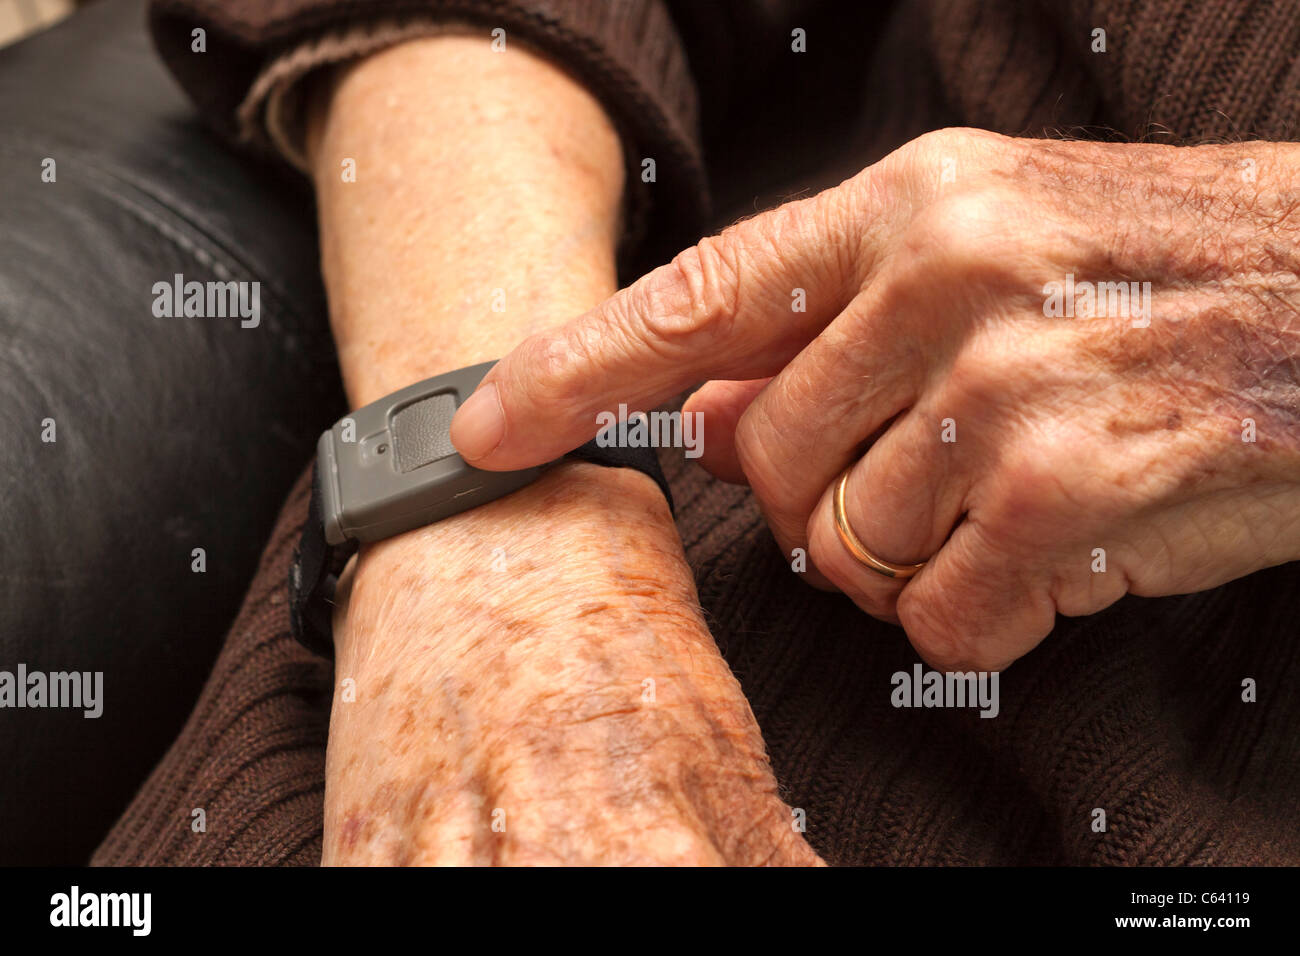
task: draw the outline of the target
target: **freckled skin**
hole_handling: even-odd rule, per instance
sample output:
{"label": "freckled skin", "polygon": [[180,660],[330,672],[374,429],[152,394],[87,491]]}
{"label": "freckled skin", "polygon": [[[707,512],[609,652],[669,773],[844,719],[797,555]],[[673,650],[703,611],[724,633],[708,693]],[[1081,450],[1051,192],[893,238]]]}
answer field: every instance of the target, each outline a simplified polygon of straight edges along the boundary
{"label": "freckled skin", "polygon": [[[528,493],[547,497],[547,509],[532,509],[516,495],[426,530],[444,541],[436,563],[418,537],[374,549],[352,583],[345,630],[337,651],[340,670],[361,674],[381,692],[349,704],[335,699],[327,793],[327,862],[432,863],[704,862],[816,862],[779,798],[752,715],[698,618],[688,575],[656,572],[644,555],[675,548],[670,525],[630,536],[650,550],[591,535],[576,539],[561,561],[551,560],[545,601],[525,581],[513,576],[474,598],[440,599],[464,571],[445,557],[458,537],[475,537],[509,510],[516,549],[540,553],[549,546],[548,519],[591,509],[607,516],[626,504],[632,513],[665,506],[643,476],[576,465],[569,476],[550,475]],[[393,606],[375,582],[391,583],[399,565],[428,584],[420,601],[402,612],[412,620],[440,612],[444,635],[433,645],[414,639],[408,649],[387,639],[382,658],[368,648]],[[612,480],[619,490],[582,494],[574,481],[604,486]],[[504,833],[490,829],[497,808],[506,812]],[[655,678],[655,701],[643,699],[645,677]],[[389,635],[403,627],[400,617],[385,625]],[[336,776],[334,755],[349,754]]]}
{"label": "freckled skin", "polygon": [[[334,699],[326,767],[324,860],[327,864],[818,863],[778,796],[753,716],[701,618],[692,578],[662,493],[641,473],[568,462],[523,491],[435,525],[363,548],[340,584],[335,624],[336,672],[357,680],[357,700]],[[367,57],[314,85],[307,109],[307,144],[320,216],[322,266],[340,365],[350,403],[356,408],[414,381],[502,355],[525,336],[581,313],[616,291],[626,168],[619,134],[596,99],[568,74],[521,46],[497,55],[476,37],[442,36],[409,41]],[[357,179],[344,184],[337,173],[341,157],[356,159]],[[697,783],[682,774],[688,763],[709,769]],[[645,679],[655,680],[655,702],[643,700]]]}
{"label": "freckled skin", "polygon": [[[1300,555],[1300,144],[1256,142],[1187,146],[1016,138],[974,129],[945,129],[922,135],[838,186],[745,219],[702,241],[558,329],[537,332],[501,360],[488,376],[506,418],[506,434],[481,463],[506,469],[541,461],[586,430],[582,414],[616,400],[647,407],[703,379],[687,406],[713,423],[702,463],[718,477],[748,483],[784,555],[805,550],[809,583],[842,591],[867,613],[902,625],[917,652],[938,670],[989,670],[1007,667],[1050,634],[1059,616],[1094,614],[1129,593],[1158,596],[1200,591]],[[908,576],[882,576],[853,554],[837,529],[837,511],[865,549],[890,563],[925,566]],[[805,290],[808,310],[789,314],[791,287]],[[558,408],[534,400],[555,393],[566,399]],[[1107,554],[1106,570],[1093,570],[1092,553]]]}

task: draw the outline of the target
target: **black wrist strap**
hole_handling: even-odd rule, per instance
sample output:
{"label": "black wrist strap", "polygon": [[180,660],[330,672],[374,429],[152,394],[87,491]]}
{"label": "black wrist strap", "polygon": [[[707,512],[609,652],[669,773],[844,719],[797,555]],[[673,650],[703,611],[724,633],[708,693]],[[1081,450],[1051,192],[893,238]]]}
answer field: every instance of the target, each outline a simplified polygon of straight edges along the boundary
{"label": "black wrist strap", "polygon": [[[291,630],[296,639],[311,651],[329,658],[333,657],[332,619],[334,608],[334,593],[338,577],[347,561],[357,551],[357,543],[349,540],[338,546],[329,545],[325,536],[320,474],[314,464],[308,516],[289,572],[289,600]],[[667,500],[671,512],[675,510],[672,495],[653,448],[601,446],[595,438],[570,453],[561,460],[580,460],[607,467],[626,467],[640,471],[655,481]]]}

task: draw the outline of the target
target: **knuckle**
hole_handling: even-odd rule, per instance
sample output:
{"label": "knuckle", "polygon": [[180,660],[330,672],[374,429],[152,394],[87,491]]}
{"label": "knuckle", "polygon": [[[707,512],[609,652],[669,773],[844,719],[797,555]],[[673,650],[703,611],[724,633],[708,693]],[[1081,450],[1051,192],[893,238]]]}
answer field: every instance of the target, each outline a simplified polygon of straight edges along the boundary
{"label": "knuckle", "polygon": [[914,586],[907,586],[898,597],[897,610],[900,622],[915,650],[931,666],[941,670],[975,667],[980,656],[976,645],[968,631],[954,623],[963,620],[961,613],[951,613],[946,598],[919,590]]}
{"label": "knuckle", "polygon": [[731,237],[725,233],[719,236],[707,237],[678,254],[670,263],[652,272],[639,290],[635,312],[647,341],[676,350],[685,347],[696,350],[714,340],[725,339],[738,308],[739,260]]}
{"label": "knuckle", "polygon": [[903,230],[900,244],[910,259],[919,259],[929,271],[940,264],[946,272],[961,270],[1013,279],[1025,273],[1023,258],[1031,253],[1034,244],[1025,241],[1026,230],[1034,229],[1039,220],[1025,215],[1026,195],[1014,172],[1026,147],[1022,142],[987,131],[958,128],[928,132],[900,149],[894,169],[915,199],[915,213]]}
{"label": "knuckle", "polygon": [[921,134],[900,148],[899,153],[913,165],[937,167],[944,158],[967,159],[978,157],[983,163],[985,154],[1013,143],[1014,139],[991,131],[972,127],[946,127]]}
{"label": "knuckle", "polygon": [[[720,248],[738,268],[748,262],[781,262],[790,249],[816,248],[822,253],[839,244],[832,240],[840,237],[844,199],[837,189],[828,189],[811,197],[788,201],[759,215],[742,220],[727,228],[717,237],[723,244]],[[769,290],[787,296],[788,290]],[[763,272],[756,268],[755,275],[761,279]]]}
{"label": "knuckle", "polygon": [[955,152],[958,136],[955,128],[944,128],[926,132],[916,137],[899,147],[895,154],[900,163],[910,172],[920,174],[933,170],[945,157],[951,156]]}
{"label": "knuckle", "polygon": [[949,272],[956,271],[963,275],[992,269],[1005,274],[1014,274],[1015,266],[1006,262],[1019,246],[1013,229],[1023,229],[1015,198],[1002,188],[980,185],[953,190],[930,203],[915,217],[904,238],[905,246],[912,255],[932,263],[939,258]]}
{"label": "knuckle", "polygon": [[1125,594],[1124,573],[1101,574],[1091,573],[1085,557],[1086,551],[1081,553],[1080,560],[1071,567],[1058,566],[1050,572],[1046,593],[1056,612],[1067,617],[1087,616],[1103,610]]}

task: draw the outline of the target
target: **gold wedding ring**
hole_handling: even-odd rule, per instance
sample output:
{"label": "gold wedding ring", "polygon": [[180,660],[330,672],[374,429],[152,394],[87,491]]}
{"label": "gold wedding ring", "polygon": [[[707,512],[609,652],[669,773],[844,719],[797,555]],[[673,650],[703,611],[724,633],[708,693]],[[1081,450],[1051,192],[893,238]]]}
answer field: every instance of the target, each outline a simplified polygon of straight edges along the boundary
{"label": "gold wedding ring", "polygon": [[834,515],[836,528],[842,542],[849,552],[861,563],[880,574],[890,578],[901,579],[910,578],[926,565],[926,561],[910,565],[894,564],[880,559],[863,546],[850,526],[845,513],[845,490],[850,471],[845,471],[838,482],[834,497]]}

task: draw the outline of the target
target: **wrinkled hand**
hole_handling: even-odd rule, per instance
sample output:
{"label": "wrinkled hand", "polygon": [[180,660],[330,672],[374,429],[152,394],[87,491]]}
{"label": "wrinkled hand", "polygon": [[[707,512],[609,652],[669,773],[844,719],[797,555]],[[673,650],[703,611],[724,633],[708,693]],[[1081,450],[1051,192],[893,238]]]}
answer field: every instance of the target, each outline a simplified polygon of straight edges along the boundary
{"label": "wrinkled hand", "polygon": [[[1300,146],[1256,143],[1190,148],[1012,139],[974,130],[947,130],[922,137],[834,189],[745,221],[701,242],[564,328],[533,336],[502,360],[456,418],[451,438],[479,468],[516,468],[551,458],[595,435],[598,411],[653,406],[696,381],[713,378],[686,406],[707,418],[704,464],[721,477],[749,481],[784,552],[805,547],[819,575],[876,617],[900,622],[921,655],[936,667],[999,669],[1027,652],[1052,629],[1056,614],[1093,614],[1128,593],[1153,596],[1196,591],[1300,555]],[[863,546],[890,563],[929,562],[913,579],[895,580],[868,569],[849,554],[833,527],[832,491],[849,467],[845,515]]]}
{"label": "wrinkled hand", "polygon": [[639,472],[568,464],[509,497],[364,549],[340,598],[335,622],[337,686],[328,742],[324,858],[326,864],[656,864],[817,865],[820,861],[802,836],[802,819],[781,801],[753,714],[699,615],[694,589],[660,491]]}

